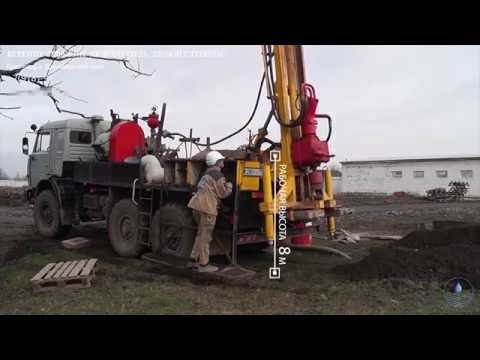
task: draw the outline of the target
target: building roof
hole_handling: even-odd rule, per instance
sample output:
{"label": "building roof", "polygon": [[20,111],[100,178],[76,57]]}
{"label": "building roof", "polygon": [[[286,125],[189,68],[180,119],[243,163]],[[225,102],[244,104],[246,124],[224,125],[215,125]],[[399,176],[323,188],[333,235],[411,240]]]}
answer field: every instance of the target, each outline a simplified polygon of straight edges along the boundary
{"label": "building roof", "polygon": [[439,161],[453,160],[457,161],[472,160],[480,160],[480,154],[471,154],[467,155],[449,155],[422,157],[418,156],[406,157],[400,157],[378,158],[373,158],[353,160],[348,160],[339,162],[343,165],[357,164],[378,163],[389,163],[412,162]]}

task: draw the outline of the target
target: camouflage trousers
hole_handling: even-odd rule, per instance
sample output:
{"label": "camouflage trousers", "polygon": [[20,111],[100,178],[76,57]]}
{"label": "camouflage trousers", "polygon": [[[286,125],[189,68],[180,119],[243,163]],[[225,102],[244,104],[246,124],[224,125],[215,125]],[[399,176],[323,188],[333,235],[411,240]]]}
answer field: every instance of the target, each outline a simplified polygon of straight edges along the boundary
{"label": "camouflage trousers", "polygon": [[215,226],[216,220],[216,216],[207,214],[196,210],[192,209],[194,220],[196,221],[198,228],[197,233],[194,244],[191,254],[191,258],[196,260],[202,265],[206,265],[209,263],[210,245],[213,238],[213,233]]}

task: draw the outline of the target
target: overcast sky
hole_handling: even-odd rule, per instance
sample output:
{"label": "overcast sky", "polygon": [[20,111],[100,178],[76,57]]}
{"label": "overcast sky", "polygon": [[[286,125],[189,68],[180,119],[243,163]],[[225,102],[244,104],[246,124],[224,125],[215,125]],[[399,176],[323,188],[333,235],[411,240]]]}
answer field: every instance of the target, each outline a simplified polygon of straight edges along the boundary
{"label": "overcast sky", "polygon": [[[320,103],[317,111],[332,115],[334,127],[330,145],[336,161],[384,157],[480,154],[480,46],[304,46],[304,52],[307,81],[315,86]],[[52,81],[62,81],[60,87],[69,94],[88,102],[80,102],[58,94],[62,107],[88,114],[99,114],[109,119],[109,110],[113,109],[125,119],[133,112],[147,115],[153,105],[167,103],[166,130],[187,133],[192,126],[195,136],[210,136],[213,141],[240,127],[248,118],[252,110],[263,69],[259,46],[85,46],[84,52],[98,52],[98,55],[127,56],[136,64],[137,58],[143,71],[155,71],[154,76],[133,78],[120,64],[83,60],[70,63],[68,67],[52,76]],[[9,120],[0,116],[0,165],[9,175],[26,174],[27,157],[21,153],[21,139],[32,123],[40,125],[46,122],[72,117],[67,114],[58,114],[49,98],[39,95],[0,96],[0,106],[23,106],[20,110],[4,112],[15,119]],[[11,68],[32,60],[39,52],[48,52],[52,46],[1,46],[0,69]],[[250,129],[255,131],[262,125],[268,112],[268,104],[264,91],[259,109]],[[248,131],[244,131],[218,148],[233,148],[247,142]],[[17,84],[14,80],[6,79],[0,85],[0,92],[34,88]],[[40,76],[45,74],[44,64],[21,74],[30,76]],[[273,122],[270,127],[271,137],[278,137],[278,124]],[[326,123],[320,122],[319,135],[323,138],[327,129]]]}

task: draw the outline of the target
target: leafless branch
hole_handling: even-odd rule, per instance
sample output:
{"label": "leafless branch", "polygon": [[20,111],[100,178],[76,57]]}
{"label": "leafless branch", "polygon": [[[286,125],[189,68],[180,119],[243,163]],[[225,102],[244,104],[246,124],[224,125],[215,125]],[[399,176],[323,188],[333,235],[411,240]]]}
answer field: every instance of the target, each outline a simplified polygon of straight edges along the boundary
{"label": "leafless branch", "polygon": [[59,107],[59,102],[53,95],[49,94],[49,97],[52,101],[55,107],[59,113],[67,113],[80,116],[83,118],[87,118],[89,117],[81,113],[72,111],[71,110],[63,109]]}
{"label": "leafless branch", "polygon": [[[0,107],[0,110],[17,110],[22,108],[19,106],[10,106],[8,107]],[[0,116],[1,116],[10,120],[13,120],[14,118],[5,114],[6,113],[0,112]]]}
{"label": "leafless branch", "polygon": [[71,63],[74,59],[73,58],[69,60],[62,65],[64,66],[59,66],[55,71],[51,72],[48,76],[50,77],[57,73],[63,69]]}
{"label": "leafless branch", "polygon": [[[69,47],[68,47],[64,45],[59,45],[59,46],[63,51],[63,53],[59,55],[55,56],[56,57],[62,57],[68,54],[78,54],[82,51],[83,47],[78,51],[73,48],[77,48],[77,45],[73,45]],[[55,71],[51,72],[50,71],[53,65],[56,61],[57,60],[52,60],[49,68],[45,76],[45,78],[52,76],[60,71],[74,60],[74,58],[72,58],[64,63],[63,66],[59,66]],[[52,48],[52,52],[51,52],[50,56],[54,57],[56,53],[58,49],[58,45],[54,45]]]}
{"label": "leafless branch", "polygon": [[85,103],[88,103],[88,101],[75,97],[71,95],[65,91],[59,88],[55,88],[53,89],[60,93],[62,94],[62,95],[74,100]]}
{"label": "leafless branch", "polygon": [[13,120],[13,117],[11,117],[1,112],[0,111],[0,116],[4,117],[10,120]]}
{"label": "leafless branch", "polygon": [[[49,73],[52,67],[55,62],[56,61],[52,60],[45,76],[46,79],[49,75]],[[50,55],[51,56],[53,56],[55,53],[57,49],[57,45],[54,45],[52,48]]]}
{"label": "leafless branch", "polygon": [[[83,50],[83,46],[76,45],[72,45],[69,47],[68,47],[65,45],[60,45],[61,48],[65,50],[64,54],[69,53],[78,54],[82,52]],[[75,50],[75,48],[80,48],[77,50]]]}
{"label": "leafless branch", "polygon": [[0,69],[0,75],[7,76],[13,78],[22,71],[42,61],[50,60],[57,62],[61,62],[73,59],[90,59],[122,63],[124,67],[128,70],[140,75],[146,76],[150,76],[154,73],[148,73],[137,70],[131,66],[129,59],[112,58],[88,55],[69,55],[67,56],[42,56],[37,58],[18,68],[13,69],[9,70],[4,70]]}
{"label": "leafless branch", "polygon": [[[127,70],[133,73],[135,78],[139,76],[151,76],[156,71],[149,73],[141,71],[139,62],[137,57],[137,68],[133,67],[128,59],[124,58],[105,57],[82,54],[83,46],[79,49],[77,45],[54,45],[49,56],[41,56],[21,66],[14,69],[0,69],[0,81],[4,81],[4,77],[12,78],[18,82],[23,81],[38,86],[38,89],[26,90],[20,90],[12,92],[1,92],[0,96],[14,96],[24,94],[34,94],[41,92],[48,96],[52,101],[59,114],[63,112],[80,116],[86,118],[84,114],[59,107],[59,100],[51,92],[56,91],[65,96],[77,101],[88,102],[68,94],[65,90],[58,88],[59,83],[53,85],[49,84],[45,84],[48,78],[57,73],[74,60],[79,59],[86,59],[121,63]],[[28,77],[21,75],[22,71],[39,63],[45,61],[50,61],[46,74],[42,77]],[[61,64],[58,68],[54,69],[56,62]],[[10,118],[4,114],[1,115],[5,117]]]}
{"label": "leafless branch", "polygon": [[24,94],[30,95],[34,95],[38,93],[45,92],[50,88],[48,87],[41,87],[37,89],[25,90],[20,90],[13,92],[0,92],[0,96],[18,96]]}
{"label": "leafless branch", "polygon": [[[10,106],[8,107],[0,107],[0,110],[17,110],[22,108],[19,106]],[[13,120],[14,118],[5,114],[6,113],[0,112],[0,116],[1,116],[10,120]]]}

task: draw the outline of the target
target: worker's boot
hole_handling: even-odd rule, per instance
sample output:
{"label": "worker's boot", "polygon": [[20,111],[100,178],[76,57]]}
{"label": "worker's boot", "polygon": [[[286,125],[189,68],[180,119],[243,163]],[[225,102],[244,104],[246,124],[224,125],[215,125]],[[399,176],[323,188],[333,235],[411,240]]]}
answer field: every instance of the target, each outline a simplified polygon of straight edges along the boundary
{"label": "worker's boot", "polygon": [[197,269],[198,272],[203,273],[207,273],[214,272],[218,271],[218,267],[209,264],[205,265],[202,265],[200,264]]}
{"label": "worker's boot", "polygon": [[193,258],[190,258],[188,263],[187,264],[187,268],[195,270],[198,268],[199,264],[197,260]]}

